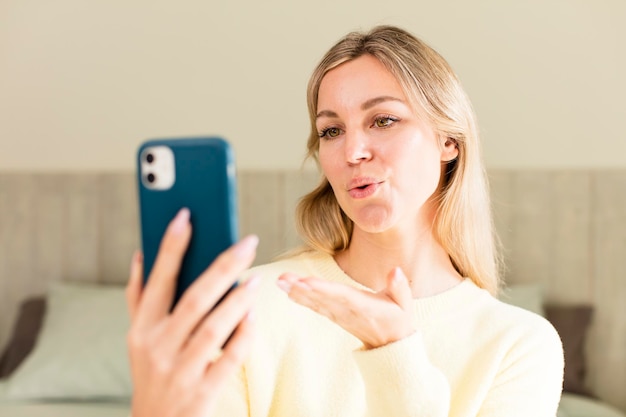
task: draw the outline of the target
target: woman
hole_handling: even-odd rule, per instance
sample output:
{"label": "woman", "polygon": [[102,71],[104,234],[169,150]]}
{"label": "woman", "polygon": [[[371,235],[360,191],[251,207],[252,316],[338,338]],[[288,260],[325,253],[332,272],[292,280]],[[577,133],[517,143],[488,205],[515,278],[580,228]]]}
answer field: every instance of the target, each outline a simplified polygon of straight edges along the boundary
{"label": "woman", "polygon": [[[281,261],[251,269],[248,281],[204,320],[203,316],[238,273],[250,264],[257,240],[249,236],[212,266],[170,316],[163,310],[190,230],[184,210],[173,223],[180,232],[166,236],[155,280],[164,287],[158,300],[149,284],[141,296],[138,283],[139,263],[135,261],[128,293],[134,324],[129,336],[136,392],[133,401],[133,415],[224,416],[498,416],[555,416],[561,390],[563,357],[560,341],[554,329],[541,317],[497,301],[498,271],[487,190],[479,153],[478,137],[471,106],[455,75],[442,57],[410,34],[395,27],[383,26],[366,33],[351,33],[331,48],[314,72],[307,91],[312,132],[308,144],[309,155],[317,159],[324,177],[320,185],[302,200],[296,216],[308,249]],[[259,299],[255,308],[256,340],[250,345],[250,307],[256,294]],[[225,380],[248,348],[249,355],[235,378]],[[236,333],[218,358],[213,354],[238,324]],[[203,300],[202,292],[213,286],[215,295]]]}

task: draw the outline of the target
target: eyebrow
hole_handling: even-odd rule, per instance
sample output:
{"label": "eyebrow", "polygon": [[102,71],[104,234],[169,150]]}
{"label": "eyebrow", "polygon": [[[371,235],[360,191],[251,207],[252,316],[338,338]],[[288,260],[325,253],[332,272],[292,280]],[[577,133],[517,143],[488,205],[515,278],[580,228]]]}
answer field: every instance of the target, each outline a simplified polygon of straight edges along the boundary
{"label": "eyebrow", "polygon": [[[378,104],[388,101],[393,101],[402,102],[404,101],[396,97],[390,96],[380,96],[368,100],[364,102],[361,106],[361,110],[367,110],[373,107]],[[316,115],[316,119],[323,117],[336,118],[338,117],[337,113],[329,110],[322,110]]]}
{"label": "eyebrow", "polygon": [[389,101],[393,101],[402,102],[402,100],[398,98],[391,96],[379,96],[381,97],[376,97],[368,100],[364,102],[361,106],[362,111],[363,110],[367,110],[372,107],[383,102]]}

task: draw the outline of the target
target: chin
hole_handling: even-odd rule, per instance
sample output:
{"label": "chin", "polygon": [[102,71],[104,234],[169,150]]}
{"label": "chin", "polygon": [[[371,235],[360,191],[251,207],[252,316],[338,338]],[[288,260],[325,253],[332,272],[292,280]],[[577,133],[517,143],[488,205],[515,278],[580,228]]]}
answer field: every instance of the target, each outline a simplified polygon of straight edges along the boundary
{"label": "chin", "polygon": [[397,223],[394,218],[393,214],[389,210],[378,208],[379,209],[370,208],[361,211],[356,217],[352,217],[355,227],[367,233],[381,233],[389,230]]}

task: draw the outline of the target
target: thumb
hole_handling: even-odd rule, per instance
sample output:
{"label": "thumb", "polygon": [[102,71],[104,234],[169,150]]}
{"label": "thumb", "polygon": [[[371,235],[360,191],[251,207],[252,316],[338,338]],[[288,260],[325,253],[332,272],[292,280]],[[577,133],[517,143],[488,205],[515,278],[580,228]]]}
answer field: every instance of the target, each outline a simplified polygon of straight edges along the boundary
{"label": "thumb", "polygon": [[410,307],[412,299],[412,292],[407,278],[400,267],[395,267],[389,274],[388,276],[386,292],[389,297],[404,310],[408,309]]}

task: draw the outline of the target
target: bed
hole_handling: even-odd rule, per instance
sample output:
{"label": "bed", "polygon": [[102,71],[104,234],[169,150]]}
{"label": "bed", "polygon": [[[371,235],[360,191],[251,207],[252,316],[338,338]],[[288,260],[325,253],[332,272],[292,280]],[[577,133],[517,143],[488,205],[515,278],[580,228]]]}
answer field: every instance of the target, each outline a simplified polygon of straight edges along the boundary
{"label": "bed", "polygon": [[0,416],[5,417],[105,417],[129,417],[129,406],[112,403],[114,404],[104,402],[100,403],[96,402],[85,403],[73,402],[59,403],[49,402],[47,403],[9,404],[4,404],[0,405]]}
{"label": "bed", "polygon": [[562,397],[558,413],[558,417],[624,417],[624,414],[615,408],[604,403],[602,401],[584,396],[568,393],[564,393]]}
{"label": "bed", "polygon": [[[46,295],[28,298],[21,303],[11,337],[0,359],[0,417],[67,417],[128,416],[132,388],[126,352],[125,337],[128,326],[123,287],[115,285],[58,282],[51,285]],[[557,417],[626,417],[616,409],[597,399],[586,388],[579,376],[584,376],[584,362],[579,349],[591,318],[592,308],[583,305],[565,306],[546,306],[542,304],[540,287],[533,285],[519,285],[508,288],[503,294],[504,301],[543,315],[553,323],[561,335],[566,355],[565,389]]]}
{"label": "bed", "polygon": [[0,417],[21,417],[60,416],[67,417],[128,416],[131,392],[131,381],[125,343],[125,335],[129,324],[127,316],[123,290],[121,286],[68,283],[54,283],[46,295],[28,298],[21,303],[11,337],[0,359]]}
{"label": "bed", "polygon": [[[131,172],[91,172],[69,173],[35,172],[14,173],[0,172],[0,417],[128,415],[131,388],[124,340],[128,324],[122,286],[126,279],[130,257],[138,245],[135,173]],[[534,311],[552,321],[564,341],[566,356],[566,382],[559,417],[626,417],[615,409],[626,410],[626,357],[623,352],[626,341],[625,265],[622,254],[626,253],[626,194],[614,192],[626,188],[626,170],[553,170],[545,171],[518,169],[489,171],[496,226],[506,250],[506,284],[519,284],[505,291],[506,301]],[[319,181],[318,173],[295,170],[264,171],[252,170],[238,172],[241,234],[257,233],[261,240],[256,263],[263,263],[299,243],[292,219],[297,199]]]}
{"label": "bed", "polygon": [[544,285],[538,283],[513,284],[503,289],[500,295],[501,300],[508,303],[542,316],[552,323],[559,334],[563,345],[565,360],[564,380],[563,391],[557,417],[626,417],[626,415],[616,408],[597,398],[594,392],[588,388],[586,381],[587,365],[585,346],[593,316],[594,306],[584,303],[554,304],[546,302]]}

